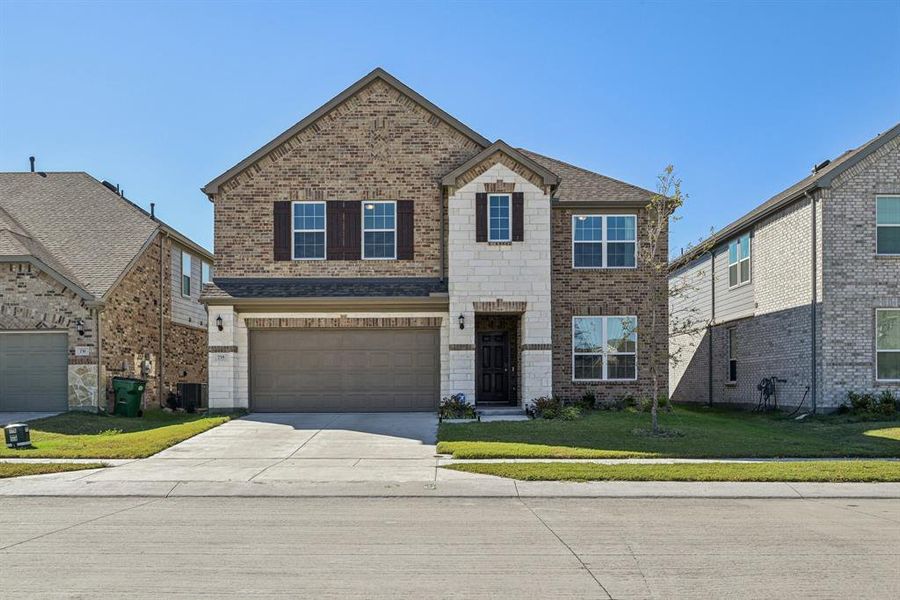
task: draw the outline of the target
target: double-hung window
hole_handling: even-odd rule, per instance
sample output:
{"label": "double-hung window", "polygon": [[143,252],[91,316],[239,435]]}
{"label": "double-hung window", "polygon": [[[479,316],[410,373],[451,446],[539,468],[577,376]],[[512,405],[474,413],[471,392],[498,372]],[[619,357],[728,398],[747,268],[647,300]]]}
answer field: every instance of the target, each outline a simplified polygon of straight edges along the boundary
{"label": "double-hung window", "polygon": [[601,381],[636,380],[637,318],[633,316],[619,317],[590,316],[576,317],[572,321],[573,381]]}
{"label": "double-hung window", "polygon": [[573,215],[573,268],[634,268],[636,264],[636,215]]}
{"label": "double-hung window", "polygon": [[363,258],[377,260],[396,259],[396,203],[392,201],[380,201],[378,202],[363,202]]}
{"label": "double-hung window", "polygon": [[900,194],[890,196],[876,196],[876,253],[880,255],[900,255]]}
{"label": "double-hung window", "polygon": [[212,280],[212,266],[207,261],[201,261],[201,283],[204,284],[210,283]]}
{"label": "double-hung window", "polygon": [[729,281],[729,287],[736,287],[750,282],[751,276],[751,241],[750,234],[748,233],[730,242],[728,247]]}
{"label": "double-hung window", "polygon": [[182,251],[181,256],[181,292],[183,296],[190,297],[191,293],[191,255],[186,252]]}
{"label": "double-hung window", "polygon": [[900,309],[876,309],[876,380],[881,381],[900,381]]}
{"label": "double-hung window", "polygon": [[293,259],[298,260],[324,260],[326,256],[325,244],[326,236],[326,202],[294,202],[293,207]]}
{"label": "double-hung window", "polygon": [[488,199],[488,242],[507,242],[511,241],[511,197],[507,194],[495,195],[491,194]]}

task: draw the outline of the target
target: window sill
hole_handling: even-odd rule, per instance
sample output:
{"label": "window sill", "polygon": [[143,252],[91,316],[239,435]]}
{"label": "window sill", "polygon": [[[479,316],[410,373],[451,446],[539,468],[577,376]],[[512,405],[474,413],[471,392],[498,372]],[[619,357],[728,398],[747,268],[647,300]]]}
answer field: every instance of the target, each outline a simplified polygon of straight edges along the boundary
{"label": "window sill", "polygon": [[489,246],[509,246],[513,245],[511,240],[509,241],[489,241],[487,242]]}
{"label": "window sill", "polygon": [[737,386],[737,382],[735,381],[731,381],[729,382],[725,382],[725,386],[728,387],[735,387]]}

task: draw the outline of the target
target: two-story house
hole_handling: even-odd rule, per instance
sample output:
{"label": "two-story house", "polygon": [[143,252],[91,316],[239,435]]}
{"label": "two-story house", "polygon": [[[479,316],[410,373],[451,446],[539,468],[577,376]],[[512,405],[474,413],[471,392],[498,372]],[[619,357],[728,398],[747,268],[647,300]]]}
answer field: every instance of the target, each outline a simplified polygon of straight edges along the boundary
{"label": "two-story house", "polygon": [[0,172],[0,412],[31,412],[108,409],[112,376],[138,377],[147,381],[144,403],[159,406],[180,383],[207,383],[207,319],[205,307],[199,302],[202,283],[212,278],[213,254],[128,200],[112,185],[80,172],[34,172]]}
{"label": "two-story house", "polygon": [[[538,154],[486,139],[381,69],[376,69],[203,188],[215,207],[216,276],[203,294],[209,310],[210,407],[222,409],[248,408],[254,411],[434,411],[441,397],[460,392],[480,406],[523,406],[533,398],[554,394],[570,398],[592,391],[599,398],[647,394],[649,357],[639,341],[645,316],[637,309],[652,272],[637,259],[645,225],[642,215],[651,192]],[[655,335],[666,336],[664,317]]]}
{"label": "two-story house", "polygon": [[879,393],[887,389],[900,394],[900,124],[857,148],[816,166],[811,174],[743,216],[670,264],[671,318],[708,324],[701,335],[676,335],[671,340],[672,351],[679,355],[669,374],[674,401],[756,406],[760,400],[759,384],[765,379],[773,380],[778,404],[789,408],[804,403],[805,409],[832,410],[845,401],[848,391]]}

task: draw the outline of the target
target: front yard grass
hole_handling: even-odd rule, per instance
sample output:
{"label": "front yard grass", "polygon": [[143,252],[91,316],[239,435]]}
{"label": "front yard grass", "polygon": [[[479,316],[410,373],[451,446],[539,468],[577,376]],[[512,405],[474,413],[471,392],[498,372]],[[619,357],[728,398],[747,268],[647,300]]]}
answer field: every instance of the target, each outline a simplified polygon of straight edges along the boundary
{"label": "front yard grass", "polygon": [[84,463],[80,464],[64,463],[6,463],[0,462],[0,479],[31,475],[66,472],[90,469],[102,468],[103,464],[90,464]]}
{"label": "front yard grass", "polygon": [[643,434],[650,426],[650,414],[633,411],[594,411],[575,421],[549,420],[455,424],[442,424],[439,429],[437,451],[462,459],[499,458],[618,458],[663,457],[687,458],[868,457],[900,457],[900,421],[854,422],[846,417],[834,416],[818,417],[797,421],[777,415],[708,408],[677,406],[672,412],[659,414],[661,427],[679,433],[670,437],[655,437]]}
{"label": "front yard grass", "polygon": [[227,416],[210,417],[199,414],[169,413],[158,410],[145,412],[142,418],[128,418],[119,416],[78,412],[74,411],[30,422],[32,448],[15,450],[4,447],[0,448],[0,457],[37,458],[95,458],[118,459],[144,458],[200,433],[215,427],[229,420]]}
{"label": "front yard grass", "polygon": [[443,468],[472,473],[485,474],[521,480],[540,481],[682,481],[707,482],[900,482],[900,463],[894,461],[850,460],[842,461],[776,462],[756,463],[718,463],[636,464],[605,465],[593,463],[464,463],[448,465]]}

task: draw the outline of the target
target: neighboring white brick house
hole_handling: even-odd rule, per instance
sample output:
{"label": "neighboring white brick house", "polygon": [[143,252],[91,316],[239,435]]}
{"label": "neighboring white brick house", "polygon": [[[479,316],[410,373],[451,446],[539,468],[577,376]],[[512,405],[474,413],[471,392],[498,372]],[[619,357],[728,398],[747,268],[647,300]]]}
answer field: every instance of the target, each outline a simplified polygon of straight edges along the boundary
{"label": "neighboring white brick house", "polygon": [[[671,264],[670,287],[677,291],[669,306],[673,327],[683,318],[710,325],[697,334],[672,337],[671,346],[678,358],[670,367],[671,390],[674,401],[754,406],[760,401],[757,386],[763,378],[779,378],[776,388],[779,406],[793,407],[802,402],[826,411],[841,405],[848,391],[880,393],[884,389],[900,392],[890,352],[878,352],[876,346],[891,344],[893,318],[900,319],[900,313],[884,309],[900,309],[900,256],[876,251],[877,226],[888,218],[889,203],[900,202],[900,126],[896,126],[862,146],[839,157],[749,213]],[[749,235],[750,281],[729,281],[730,244]],[[876,336],[876,309],[880,311],[881,336]],[[881,374],[875,374],[880,356]],[[880,201],[882,217],[875,214]]]}

